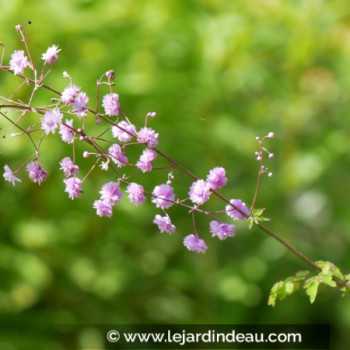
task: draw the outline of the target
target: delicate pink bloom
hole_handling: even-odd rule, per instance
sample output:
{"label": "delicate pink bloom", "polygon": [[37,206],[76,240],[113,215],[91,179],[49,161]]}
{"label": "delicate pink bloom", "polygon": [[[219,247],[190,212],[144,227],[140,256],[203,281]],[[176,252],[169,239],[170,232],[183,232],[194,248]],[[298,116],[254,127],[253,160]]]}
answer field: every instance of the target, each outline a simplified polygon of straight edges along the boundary
{"label": "delicate pink bloom", "polygon": [[60,170],[63,170],[64,174],[69,177],[77,175],[79,171],[79,169],[78,165],[74,164],[74,162],[68,157],[64,157],[59,164],[61,165]]}
{"label": "delicate pink bloom", "polygon": [[22,182],[22,180],[21,180],[15,176],[15,175],[9,167],[8,165],[4,165],[4,169],[5,171],[3,175],[4,179],[9,182],[12,182],[13,186],[15,186],[15,182]]}
{"label": "delicate pink bloom", "polygon": [[149,112],[146,114],[146,118],[147,117],[155,118],[157,114],[155,113],[157,112]]}
{"label": "delicate pink bloom", "polygon": [[24,55],[24,51],[22,50],[17,50],[12,53],[10,63],[10,69],[13,70],[15,75],[22,74],[25,68],[30,65],[30,64],[27,57]]}
{"label": "delicate pink bloom", "polygon": [[108,148],[108,153],[111,159],[114,163],[118,165],[118,167],[122,167],[128,164],[128,158],[126,157],[118,144],[113,144],[112,146]]}
{"label": "delicate pink bloom", "polygon": [[165,209],[173,205],[175,200],[175,196],[173,192],[173,188],[170,185],[166,184],[161,184],[163,185],[156,186],[153,191],[152,194],[153,195],[152,202],[156,204],[156,206]]}
{"label": "delicate pink bloom", "polygon": [[[65,104],[69,104],[73,102],[77,96],[80,91],[80,87],[75,86],[77,85],[69,84],[62,93],[61,98],[61,99]],[[86,104],[88,102],[87,100]]]}
{"label": "delicate pink bloom", "polygon": [[214,190],[218,188],[220,188],[226,185],[227,181],[225,169],[221,167],[217,167],[210,170],[210,171],[206,181],[210,186],[211,189]]}
{"label": "delicate pink bloom", "polygon": [[147,147],[153,148],[157,146],[158,142],[158,135],[160,134],[156,133],[153,129],[147,127],[143,127],[138,133],[137,138],[140,143],[145,143],[149,146]]}
{"label": "delicate pink bloom", "polygon": [[115,182],[109,182],[104,185],[100,191],[101,196],[101,200],[105,203],[111,206],[117,205],[120,201],[123,195],[123,194],[120,189],[119,184]]}
{"label": "delicate pink bloom", "polygon": [[75,99],[72,104],[74,114],[75,112],[79,118],[84,117],[87,113],[88,111],[87,104],[89,101],[89,99],[85,92],[80,92]]}
{"label": "delicate pink bloom", "polygon": [[175,225],[173,225],[169,216],[168,215],[164,216],[156,215],[154,220],[153,221],[158,227],[161,233],[166,232],[170,234],[174,232],[176,228]]}
{"label": "delicate pink bloom", "polygon": [[38,183],[39,185],[47,179],[48,173],[36,162],[32,162],[28,164],[26,168],[29,174],[29,178],[35,183]]}
{"label": "delicate pink bloom", "polygon": [[63,141],[67,143],[73,143],[74,139],[74,131],[72,130],[73,128],[73,120],[66,120],[65,123],[67,125],[60,124],[60,128],[59,132]]}
{"label": "delicate pink bloom", "polygon": [[43,54],[42,55],[42,60],[46,61],[44,62],[50,64],[56,62],[58,58],[58,52],[62,51],[59,49],[57,45],[52,45],[52,46],[48,48],[46,52]]}
{"label": "delicate pink bloom", "polygon": [[189,234],[191,235],[186,236],[183,242],[184,245],[188,250],[193,251],[198,253],[202,253],[206,252],[207,248],[207,247],[206,243],[195,235],[193,234]]}
{"label": "delicate pink bloom", "polygon": [[114,137],[119,138],[117,139],[121,142],[127,142],[131,140],[132,138],[136,136],[136,127],[132,124],[129,123],[125,121],[122,121],[117,124],[117,126],[113,126],[111,130]]}
{"label": "delicate pink bloom", "polygon": [[63,180],[66,186],[65,192],[67,192],[69,197],[69,198],[73,199],[78,197],[82,194],[81,185],[82,187],[82,182],[79,178],[75,177],[71,177]]}
{"label": "delicate pink bloom", "polygon": [[213,237],[216,236],[221,240],[225,240],[226,238],[231,237],[235,235],[235,229],[236,231],[235,225],[223,223],[220,223],[216,221],[211,221],[210,224],[210,233],[211,231]]}
{"label": "delicate pink bloom", "polygon": [[146,198],[144,194],[144,190],[143,186],[135,183],[130,183],[127,188],[128,197],[133,204],[138,205],[139,205],[145,202],[146,200]]}
{"label": "delicate pink bloom", "polygon": [[209,200],[210,194],[210,185],[206,182],[203,180],[198,180],[192,184],[190,188],[189,195],[190,200],[195,204],[200,205],[201,205],[207,201]]}
{"label": "delicate pink bloom", "polygon": [[111,205],[108,204],[101,200],[96,200],[93,205],[93,206],[96,210],[97,215],[101,217],[105,216],[107,217],[111,217],[112,215],[112,209]]}
{"label": "delicate pink bloom", "polygon": [[147,172],[152,170],[152,164],[153,160],[157,157],[157,153],[154,151],[150,149],[146,148],[143,152],[136,164],[137,169],[138,168],[143,172]]}
{"label": "delicate pink bloom", "polygon": [[61,124],[62,118],[63,118],[63,114],[57,109],[52,109],[54,110],[50,110],[45,113],[44,117],[41,118],[41,129],[43,129],[44,130],[46,135],[50,133],[50,132],[54,134],[59,124]]}
{"label": "delicate pink bloom", "polygon": [[236,220],[242,220],[247,218],[249,211],[249,210],[245,203],[238,199],[231,199],[230,202],[233,206],[232,206],[228,204],[225,209],[228,216],[229,216]]}
{"label": "delicate pink bloom", "polygon": [[109,93],[111,94],[107,94],[103,97],[103,101],[102,105],[105,110],[105,113],[110,116],[118,116],[119,114],[120,105],[119,102],[119,95],[115,93]]}

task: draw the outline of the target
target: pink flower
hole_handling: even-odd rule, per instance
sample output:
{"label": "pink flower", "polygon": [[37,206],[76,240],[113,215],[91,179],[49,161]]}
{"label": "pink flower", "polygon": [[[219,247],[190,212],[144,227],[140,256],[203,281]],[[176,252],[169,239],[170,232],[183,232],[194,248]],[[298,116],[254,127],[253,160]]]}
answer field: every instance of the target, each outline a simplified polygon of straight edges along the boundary
{"label": "pink flower", "polygon": [[47,179],[48,173],[36,162],[32,162],[28,164],[26,168],[29,174],[29,178],[35,183],[38,183],[39,185]]}
{"label": "pink flower", "polygon": [[24,55],[24,51],[22,50],[16,50],[11,56],[10,65],[10,69],[13,70],[15,75],[22,74],[25,68],[30,65],[30,64],[27,57]]}
{"label": "pink flower", "polygon": [[153,195],[152,202],[156,204],[156,206],[165,209],[173,205],[174,204],[175,196],[173,192],[173,188],[170,185],[166,184],[161,184],[163,185],[156,186],[153,191],[152,194]]}
{"label": "pink flower", "polygon": [[61,165],[60,170],[62,170],[66,176],[70,176],[69,177],[77,175],[79,171],[79,169],[78,165],[75,165],[73,161],[68,157],[64,157],[59,164]]}
{"label": "pink flower", "polygon": [[205,242],[201,239],[196,236],[197,235],[191,234],[187,236],[186,236],[183,242],[184,245],[188,250],[193,251],[199,253],[203,253],[207,250],[207,246]]}
{"label": "pink flower", "polygon": [[132,138],[136,136],[136,128],[133,124],[129,124],[129,123],[125,121],[120,121],[117,125],[112,127],[112,132],[113,136],[117,138],[121,142],[127,142],[131,140]]}
{"label": "pink flower", "polygon": [[101,196],[101,200],[105,203],[111,206],[117,205],[120,201],[123,195],[123,194],[120,189],[119,184],[115,182],[109,182],[104,185],[100,191]]}
{"label": "pink flower", "polygon": [[60,49],[59,49],[57,45],[52,45],[52,46],[48,48],[46,52],[43,54],[42,55],[42,60],[46,61],[44,62],[50,64],[56,62],[58,58],[57,54],[62,50]]}
{"label": "pink flower", "polygon": [[97,215],[101,217],[105,216],[107,217],[111,217],[112,215],[112,209],[111,205],[108,204],[101,200],[96,200],[93,205],[93,206],[96,210]]}
{"label": "pink flower", "polygon": [[137,169],[138,168],[143,172],[147,172],[152,170],[152,164],[153,160],[157,157],[157,153],[154,151],[150,149],[146,148],[143,152],[136,164]]}
{"label": "pink flower", "polygon": [[233,206],[232,206],[228,204],[226,207],[226,214],[236,220],[242,220],[247,218],[249,211],[249,210],[245,203],[238,199],[231,199],[230,202]]}
{"label": "pink flower", "polygon": [[201,205],[207,201],[209,200],[210,194],[210,185],[206,182],[203,180],[198,180],[192,184],[190,188],[189,195],[190,200],[195,204],[200,205]]}
{"label": "pink flower", "polygon": [[17,178],[8,165],[4,165],[4,169],[5,171],[3,175],[4,179],[7,181],[12,182],[13,186],[15,186],[15,182],[23,182],[18,178]]}
{"label": "pink flower", "polygon": [[79,178],[75,177],[71,177],[67,179],[64,179],[64,182],[66,186],[65,192],[67,192],[69,197],[69,198],[73,199],[78,197],[82,194],[81,185],[82,187],[82,182]]}
{"label": "pink flower", "polygon": [[87,113],[88,111],[87,104],[89,101],[89,99],[85,92],[80,92],[75,99],[72,104],[74,114],[75,112],[79,118],[84,117]]}
{"label": "pink flower", "polygon": [[214,190],[218,188],[220,188],[226,185],[227,181],[227,179],[225,175],[226,173],[224,168],[220,167],[215,167],[217,168],[212,169],[207,177],[207,182],[210,186],[211,189]]}
{"label": "pink flower", "polygon": [[67,125],[60,124],[60,128],[59,132],[63,141],[67,143],[73,143],[74,139],[74,133],[72,129],[73,127],[73,120],[66,120],[65,123]]}
{"label": "pink flower", "polygon": [[156,215],[154,220],[153,221],[158,227],[161,233],[166,232],[170,234],[174,232],[176,228],[175,225],[173,225],[169,216],[168,215],[164,216]]}
{"label": "pink flower", "polygon": [[126,157],[118,144],[113,144],[112,146],[108,148],[108,153],[111,159],[114,163],[118,165],[118,167],[122,167],[128,164],[128,158]]}
{"label": "pink flower", "polygon": [[216,221],[211,221],[210,224],[210,233],[211,231],[213,237],[216,236],[221,240],[225,240],[226,238],[231,237],[235,235],[235,226],[231,224],[221,223],[220,223]]}
{"label": "pink flower", "polygon": [[143,127],[138,133],[138,134],[137,138],[140,143],[145,143],[149,146],[147,147],[153,148],[157,146],[158,142],[158,135],[160,134],[156,133],[153,129],[147,127]]}
{"label": "pink flower", "polygon": [[69,104],[73,102],[77,96],[80,91],[80,87],[78,87],[72,84],[69,84],[62,93],[61,98],[61,99],[65,104]]}
{"label": "pink flower", "polygon": [[103,97],[103,101],[102,105],[105,110],[105,113],[110,116],[118,116],[119,114],[120,105],[118,101],[119,101],[119,95],[115,93],[109,93],[111,94],[107,94]]}
{"label": "pink flower", "polygon": [[133,204],[138,205],[139,205],[145,202],[146,201],[146,197],[144,195],[144,190],[143,186],[135,183],[130,183],[127,188],[128,197]]}
{"label": "pink flower", "polygon": [[44,117],[41,118],[41,122],[42,124],[40,128],[44,130],[46,135],[50,133],[50,132],[54,134],[59,124],[61,123],[63,116],[58,109],[52,109],[54,110],[47,111],[44,116]]}

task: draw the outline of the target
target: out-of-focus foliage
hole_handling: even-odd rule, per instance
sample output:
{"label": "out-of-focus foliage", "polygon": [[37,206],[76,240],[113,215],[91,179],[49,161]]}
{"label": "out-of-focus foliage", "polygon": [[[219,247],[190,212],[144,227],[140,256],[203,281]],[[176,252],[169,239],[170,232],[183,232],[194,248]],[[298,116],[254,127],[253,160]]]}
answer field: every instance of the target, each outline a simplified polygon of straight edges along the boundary
{"label": "out-of-focus foliage", "polygon": [[[276,156],[268,165],[274,176],[263,181],[258,207],[265,207],[270,227],[314,260],[330,260],[346,271],[350,270],[350,226],[349,211],[350,185],[350,73],[350,5],[348,1],[296,0],[292,1],[264,0],[237,1],[217,0],[111,0],[9,1],[1,0],[0,39],[7,47],[6,63],[14,49],[23,48],[14,26],[32,20],[26,31],[33,56],[38,60],[48,46],[55,44],[62,48],[57,66],[47,83],[61,91],[68,81],[61,76],[66,70],[89,95],[93,105],[97,79],[108,69],[116,70],[116,89],[120,96],[122,108],[137,125],[141,124],[146,113],[155,110],[159,116],[151,123],[160,134],[160,148],[203,178],[212,167],[220,165],[227,169],[230,183],[221,193],[231,198],[240,198],[249,204],[252,200],[258,165],[254,157],[257,136],[273,130],[277,136],[269,146]],[[157,211],[151,203],[135,208],[124,198],[111,220],[98,218],[92,207],[102,183],[114,177],[98,171],[90,177],[84,187],[85,195],[71,202],[65,194],[58,163],[69,149],[52,135],[43,146],[42,159],[51,176],[40,188],[28,181],[15,186],[2,182],[0,194],[0,277],[0,321],[5,322],[11,316],[21,323],[328,323],[334,327],[334,348],[344,348],[346,333],[350,326],[350,298],[341,298],[337,291],[320,287],[318,298],[312,306],[303,293],[296,293],[272,309],[266,305],[271,285],[307,266],[255,227],[251,232],[243,225],[235,238],[220,242],[209,237],[207,217],[198,220],[199,231],[210,246],[206,255],[189,253],[182,245],[183,237],[191,231],[191,218],[181,209],[170,211],[178,232],[172,236],[160,235],[152,221]],[[18,167],[24,159],[28,141],[24,138],[0,139],[1,162]],[[77,335],[79,344],[100,344],[103,336],[92,329]],[[7,95],[19,83],[13,76],[0,73],[0,92]],[[165,180],[166,175],[144,177],[144,183],[150,187]],[[174,184],[178,192],[185,193],[191,181],[182,177]],[[80,163],[86,172],[91,164],[80,156]],[[9,125],[1,120],[1,136]]]}

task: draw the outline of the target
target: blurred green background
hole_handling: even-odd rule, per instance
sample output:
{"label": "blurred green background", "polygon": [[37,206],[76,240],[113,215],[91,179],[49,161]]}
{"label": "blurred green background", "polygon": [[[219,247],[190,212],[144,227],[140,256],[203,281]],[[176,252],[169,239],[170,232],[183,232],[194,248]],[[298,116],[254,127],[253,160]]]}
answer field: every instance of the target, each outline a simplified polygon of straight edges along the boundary
{"label": "blurred green background", "polygon": [[[230,182],[221,192],[229,198],[240,198],[249,204],[252,200],[257,173],[255,137],[274,130],[276,138],[267,145],[276,156],[266,164],[275,176],[264,179],[257,207],[267,207],[266,215],[273,220],[267,225],[314,260],[331,260],[346,271],[350,271],[350,220],[349,216],[350,180],[350,115],[349,111],[350,69],[350,3],[345,0],[326,1],[230,0],[122,0],[40,1],[0,0],[0,40],[7,45],[6,65],[13,50],[23,48],[14,26],[32,20],[26,31],[33,56],[37,63],[48,46],[55,44],[62,48],[57,66],[46,82],[62,92],[68,81],[61,76],[66,70],[89,96],[93,107],[97,80],[108,68],[116,71],[116,87],[123,109],[136,125],[141,126],[145,113],[155,110],[159,116],[150,123],[160,134],[160,148],[202,178],[213,166],[224,166]],[[40,188],[27,180],[13,188],[10,183],[1,182],[0,201],[0,324],[12,320],[19,323],[263,323],[329,323],[332,328],[332,349],[345,349],[350,343],[350,298],[341,298],[339,292],[322,287],[314,306],[301,291],[272,309],[267,306],[267,297],[273,283],[308,267],[256,228],[250,231],[242,224],[235,238],[220,242],[209,237],[207,217],[198,217],[199,231],[210,247],[205,255],[189,253],[182,245],[183,237],[192,232],[191,217],[180,209],[169,210],[178,232],[171,236],[160,234],[152,221],[158,211],[151,203],[135,208],[124,198],[111,219],[97,217],[92,206],[102,184],[113,179],[113,175],[97,171],[85,183],[83,196],[73,202],[66,196],[57,163],[72,150],[52,135],[43,143],[42,162],[51,175]],[[1,139],[1,166],[19,167],[29,153],[29,141],[24,137]],[[92,329],[77,334],[72,344],[93,348],[102,347],[104,335]],[[17,78],[2,72],[0,76],[0,94],[8,94],[19,84]],[[166,181],[166,174],[147,174],[141,181],[149,187]],[[190,180],[179,176],[174,184],[178,193],[186,193]],[[80,148],[79,166],[87,171],[93,160],[83,160]],[[15,350],[11,345],[0,339],[0,349]],[[52,94],[43,94],[36,103],[47,103]],[[25,344],[39,335],[28,334],[20,340]],[[47,339],[48,343],[58,345],[59,340]],[[8,124],[1,120],[2,134]],[[213,201],[215,208],[222,208],[222,203]],[[24,92],[19,97],[25,99],[29,97]]]}

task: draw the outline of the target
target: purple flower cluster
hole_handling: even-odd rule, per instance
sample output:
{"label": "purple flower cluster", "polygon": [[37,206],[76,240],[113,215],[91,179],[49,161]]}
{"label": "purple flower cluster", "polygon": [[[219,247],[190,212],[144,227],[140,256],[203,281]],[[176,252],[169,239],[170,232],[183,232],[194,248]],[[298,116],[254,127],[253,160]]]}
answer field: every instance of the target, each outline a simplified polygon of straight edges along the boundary
{"label": "purple flower cluster", "polygon": [[205,242],[194,234],[189,234],[191,235],[186,236],[183,242],[184,245],[188,250],[193,251],[198,253],[202,253],[206,252],[207,248],[207,246]]}
{"label": "purple flower cluster", "polygon": [[72,103],[73,111],[79,118],[85,117],[88,111],[87,103],[89,102],[89,99],[85,92],[80,92],[76,97]]}
{"label": "purple flower cluster", "polygon": [[156,215],[154,220],[153,221],[158,227],[161,233],[166,232],[170,234],[174,232],[176,228],[175,225],[173,225],[169,216],[168,215],[164,216]]}
{"label": "purple flower cluster", "polygon": [[48,173],[36,162],[31,162],[26,167],[29,174],[29,177],[34,183],[38,183],[39,185],[47,179]]}
{"label": "purple flower cluster", "polygon": [[108,182],[101,188],[100,193],[101,197],[93,203],[93,206],[96,210],[97,215],[101,217],[103,216],[110,217],[112,216],[112,206],[117,205],[120,201],[123,195],[121,191],[118,183],[114,182]]}
{"label": "purple flower cluster", "polygon": [[138,133],[137,138],[140,143],[144,143],[148,145],[147,146],[151,148],[155,148],[157,146],[158,142],[158,138],[159,134],[157,133],[152,129],[147,127],[143,127]]}
{"label": "purple flower cluster", "polygon": [[15,182],[23,182],[18,178],[17,178],[8,165],[4,165],[4,169],[5,171],[3,175],[4,179],[9,182],[11,182],[15,187]]}
{"label": "purple flower cluster", "polygon": [[105,110],[105,113],[110,116],[118,116],[119,114],[120,105],[119,102],[119,95],[115,93],[112,93],[105,95],[103,99],[103,103],[102,105]]}
{"label": "purple flower cluster", "polygon": [[157,157],[157,153],[155,151],[148,148],[144,149],[144,150],[136,164],[136,167],[140,169],[143,173],[148,172],[152,170],[152,166],[153,162],[156,158]]}
{"label": "purple flower cluster", "polygon": [[127,188],[127,190],[128,196],[131,202],[137,206],[145,202],[146,200],[146,198],[144,194],[144,190],[143,186],[135,183],[130,183]]}
{"label": "purple flower cluster", "polygon": [[152,194],[152,202],[155,203],[157,208],[165,209],[170,207],[174,204],[175,198],[175,196],[173,192],[173,188],[170,185],[166,184],[161,184],[163,185],[156,186],[153,191]]}
{"label": "purple flower cluster", "polygon": [[228,204],[226,207],[226,211],[227,215],[231,217],[235,220],[242,220],[247,218],[248,216],[249,210],[245,203],[238,199],[231,199],[230,202],[233,205]]}
{"label": "purple flower cluster", "polygon": [[231,224],[221,223],[220,223],[216,221],[211,221],[210,224],[210,233],[211,231],[213,237],[215,236],[219,238],[221,240],[225,240],[226,238],[231,237],[235,235],[235,230],[236,230],[235,226]]}
{"label": "purple flower cluster", "polygon": [[25,68],[30,65],[30,64],[27,57],[24,55],[24,51],[22,50],[16,50],[11,56],[10,65],[10,69],[13,70],[13,71],[15,75],[22,74],[23,74]]}
{"label": "purple flower cluster", "polygon": [[50,64],[57,62],[58,57],[57,53],[61,51],[61,49],[59,49],[57,45],[52,45],[52,46],[48,48],[46,52],[42,55],[42,60],[46,61],[44,62]]}
{"label": "purple flower cluster", "polygon": [[63,114],[57,109],[52,109],[54,110],[47,111],[44,116],[41,120],[42,125],[41,127],[44,131],[46,135],[50,133],[50,132],[54,134],[57,128],[61,123],[63,116]]}
{"label": "purple flower cluster", "polygon": [[65,122],[66,126],[62,123],[60,124],[60,128],[59,132],[63,141],[67,143],[73,143],[75,134],[73,131],[73,121],[72,119],[70,120],[66,120]]}
{"label": "purple flower cluster", "polygon": [[210,185],[206,182],[203,180],[198,180],[192,184],[190,188],[189,195],[190,200],[195,204],[197,205],[201,205],[208,201],[210,196]]}
{"label": "purple flower cluster", "polygon": [[217,167],[211,170],[210,169],[209,175],[208,175],[206,180],[212,190],[217,190],[215,189],[223,187],[225,186],[227,182],[226,173],[225,169],[221,167]]}
{"label": "purple flower cluster", "polygon": [[71,177],[77,175],[79,171],[79,169],[78,165],[74,164],[74,162],[68,157],[66,157],[62,159],[60,163],[61,167],[60,168],[64,173],[67,177]]}
{"label": "purple flower cluster", "polygon": [[67,105],[72,103],[78,95],[80,91],[80,88],[72,84],[69,84],[62,93],[61,98],[62,101]]}
{"label": "purple flower cluster", "polygon": [[[193,215],[194,231],[183,239],[183,244],[188,250],[199,253],[207,252],[207,243],[198,236],[194,215],[201,213],[211,217],[209,227],[210,235],[224,241],[236,233],[235,225],[223,222],[215,216],[224,212],[234,220],[248,219],[250,214],[248,206],[239,199],[231,199],[224,211],[206,211],[198,208],[210,200],[212,194],[221,197],[216,191],[227,184],[226,170],[221,167],[212,168],[204,179],[199,179],[192,175],[195,180],[189,186],[188,197],[176,200],[172,183],[176,175],[175,171],[181,167],[157,149],[159,133],[147,125],[151,118],[156,117],[156,112],[147,113],[143,127],[137,128],[126,116],[122,117],[119,95],[113,91],[115,71],[107,71],[97,82],[98,88],[107,86],[110,92],[103,96],[102,105],[93,110],[88,108],[89,96],[78,86],[74,85],[71,77],[64,71],[63,76],[69,79],[69,84],[61,93],[59,98],[52,98],[50,105],[36,109],[40,114],[44,112],[39,124],[43,135],[55,134],[57,129],[63,142],[73,145],[73,160],[69,157],[64,157],[59,164],[64,174],[65,191],[72,200],[83,194],[82,187],[83,183],[93,170],[100,169],[107,171],[110,167],[116,173],[118,180],[105,183],[99,191],[99,197],[92,205],[99,217],[112,217],[113,207],[119,204],[123,196],[120,186],[127,185],[126,192],[131,203],[138,206],[146,201],[146,195],[150,195],[152,203],[163,211],[162,215],[156,214],[153,221],[161,233],[173,234],[176,228],[166,210],[176,204],[186,208]],[[3,178],[14,185],[21,180],[16,176],[25,166],[31,180],[39,185],[46,180],[48,174],[39,164],[41,139],[40,145],[36,147],[30,163],[25,162],[17,171],[13,172],[8,165],[4,166]],[[129,182],[131,178],[156,170],[162,170],[170,168],[166,183],[155,186],[151,194],[141,185],[135,182]],[[31,56],[28,52],[30,62],[22,49],[11,53],[10,68],[15,75],[22,75],[28,65],[34,72]],[[62,50],[56,45],[51,45],[41,57],[44,62],[43,71],[38,81],[44,79],[54,66],[47,67],[46,64],[55,64],[58,59],[58,53]],[[95,162],[82,180],[77,177],[80,167],[76,164],[77,149],[82,153],[85,161],[95,158]],[[86,115],[90,112],[97,124],[105,121],[110,124],[110,129],[102,129],[94,136],[86,131],[91,121]],[[155,169],[153,164],[158,154],[170,163]],[[136,151],[125,153],[135,146],[144,148],[137,161],[133,161]],[[76,119],[74,123],[81,124],[77,127],[72,126],[74,118],[63,121],[64,114],[75,114],[80,120]],[[262,157],[262,150],[268,152],[270,159],[274,156],[264,148],[260,148],[257,156]],[[78,143],[84,144],[88,144],[89,148],[80,151]],[[23,28],[17,25],[16,29],[20,31],[24,40]],[[117,170],[115,164],[120,168],[128,166],[127,171]],[[113,137],[112,141],[105,136],[111,132]],[[28,134],[38,128],[27,128]],[[272,132],[263,138],[274,138]],[[23,108],[24,113],[34,109]],[[105,114],[98,113],[102,106]],[[263,139],[258,138],[261,147]],[[105,116],[116,117],[114,120]],[[128,167],[135,172],[128,172]],[[181,169],[191,175],[185,168]]]}
{"label": "purple flower cluster", "polygon": [[112,132],[113,136],[119,140],[121,142],[129,142],[134,137],[136,137],[136,127],[132,124],[129,123],[125,121],[120,121],[117,125],[112,127]]}
{"label": "purple flower cluster", "polygon": [[108,148],[108,153],[110,157],[110,158],[118,167],[122,167],[127,165],[128,163],[128,159],[124,154],[121,148],[118,144],[113,144],[112,146]]}
{"label": "purple flower cluster", "polygon": [[82,194],[82,188],[81,190],[82,185],[82,181],[79,178],[75,177],[71,177],[63,180],[66,186],[65,191],[66,192],[68,193],[69,198],[74,199],[78,197]]}

